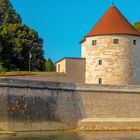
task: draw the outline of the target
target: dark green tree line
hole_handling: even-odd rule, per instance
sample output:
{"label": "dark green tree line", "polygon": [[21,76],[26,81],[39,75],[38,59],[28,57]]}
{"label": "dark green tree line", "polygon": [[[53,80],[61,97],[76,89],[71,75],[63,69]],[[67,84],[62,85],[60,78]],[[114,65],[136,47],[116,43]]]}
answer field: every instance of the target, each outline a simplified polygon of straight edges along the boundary
{"label": "dark green tree line", "polygon": [[13,23],[11,24],[17,23],[21,23],[21,18],[18,13],[17,14],[15,10],[14,10],[12,5],[9,0],[0,0],[0,26],[1,26],[8,23]]}
{"label": "dark green tree line", "polygon": [[9,70],[28,70],[29,57],[30,53],[32,55],[31,60],[31,70],[43,70],[45,69],[44,62],[45,64],[45,60],[43,56],[43,51],[42,46],[43,40],[40,38],[39,37],[36,31],[30,29],[28,26],[19,24],[8,24],[6,25],[1,27],[0,30],[1,45],[5,47],[2,47],[1,59],[2,57],[3,62],[3,66]]}

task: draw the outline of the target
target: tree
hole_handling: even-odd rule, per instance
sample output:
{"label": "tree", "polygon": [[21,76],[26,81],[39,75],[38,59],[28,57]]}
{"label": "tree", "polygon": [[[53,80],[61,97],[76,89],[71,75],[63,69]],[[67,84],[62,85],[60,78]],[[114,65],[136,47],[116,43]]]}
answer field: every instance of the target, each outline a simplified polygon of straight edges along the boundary
{"label": "tree", "polygon": [[4,69],[5,67],[8,71],[13,70],[28,70],[29,62],[29,57],[30,53],[32,54],[31,61],[31,70],[38,71],[38,70],[42,71],[45,70],[45,65],[44,52],[42,48],[43,41],[40,37],[39,39],[38,33],[34,30],[31,30],[28,26],[20,24],[5,24],[5,25],[0,27],[0,34],[1,46],[0,48],[1,52],[0,56],[3,63]]}
{"label": "tree", "polygon": [[14,23],[19,23],[23,22],[21,20],[21,16],[20,18],[19,14],[17,14],[15,10],[14,10],[12,5],[9,0],[0,0],[0,26],[4,25],[5,24],[9,23],[16,24]]}
{"label": "tree", "polygon": [[140,21],[138,21],[134,23],[134,27],[139,33],[140,31]]}
{"label": "tree", "polygon": [[[30,29],[27,25],[23,25],[22,22],[22,21],[18,13],[14,10],[12,5],[9,0],[0,0],[0,59],[2,67],[6,68],[7,71],[16,70],[28,70],[29,64],[29,58],[31,61],[31,70],[37,71],[40,70],[42,71],[45,70],[45,65],[44,52],[42,48],[43,42],[43,40],[39,37],[37,32],[34,30]],[[30,59],[30,55],[31,53],[32,57]]]}
{"label": "tree", "polygon": [[45,66],[46,71],[51,72],[49,71],[54,71],[54,63],[53,62],[50,58],[46,61]]}

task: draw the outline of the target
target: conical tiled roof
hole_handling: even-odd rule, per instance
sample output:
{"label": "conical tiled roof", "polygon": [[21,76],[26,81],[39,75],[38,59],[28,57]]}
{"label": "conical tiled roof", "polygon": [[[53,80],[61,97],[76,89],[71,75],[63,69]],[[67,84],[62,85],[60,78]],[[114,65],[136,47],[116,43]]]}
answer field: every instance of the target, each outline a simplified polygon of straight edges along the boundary
{"label": "conical tiled roof", "polygon": [[129,22],[113,4],[102,17],[97,23],[94,27],[85,37],[87,37],[99,35],[111,35],[118,34],[129,35],[140,36],[140,33],[135,30],[134,28]]}

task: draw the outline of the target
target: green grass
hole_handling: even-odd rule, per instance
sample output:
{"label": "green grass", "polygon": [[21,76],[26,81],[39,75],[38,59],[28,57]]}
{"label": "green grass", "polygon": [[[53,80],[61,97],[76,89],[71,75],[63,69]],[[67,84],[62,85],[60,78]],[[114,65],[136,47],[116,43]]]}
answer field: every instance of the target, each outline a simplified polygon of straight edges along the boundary
{"label": "green grass", "polygon": [[13,76],[22,76],[35,75],[42,75],[55,74],[62,74],[64,73],[50,72],[34,72],[30,71],[32,72],[26,71],[13,71],[9,72],[0,72],[0,77],[4,77]]}

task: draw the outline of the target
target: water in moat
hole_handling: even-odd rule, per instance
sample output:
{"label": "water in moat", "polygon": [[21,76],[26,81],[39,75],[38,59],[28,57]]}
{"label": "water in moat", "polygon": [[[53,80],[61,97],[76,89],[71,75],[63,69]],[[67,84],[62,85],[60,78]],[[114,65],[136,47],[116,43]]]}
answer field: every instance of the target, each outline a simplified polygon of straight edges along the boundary
{"label": "water in moat", "polygon": [[51,132],[47,133],[46,132],[42,133],[20,133],[16,135],[18,136],[0,136],[0,140],[140,140],[140,132],[88,132],[76,133],[72,133],[68,132],[70,133],[58,132]]}

